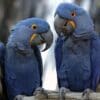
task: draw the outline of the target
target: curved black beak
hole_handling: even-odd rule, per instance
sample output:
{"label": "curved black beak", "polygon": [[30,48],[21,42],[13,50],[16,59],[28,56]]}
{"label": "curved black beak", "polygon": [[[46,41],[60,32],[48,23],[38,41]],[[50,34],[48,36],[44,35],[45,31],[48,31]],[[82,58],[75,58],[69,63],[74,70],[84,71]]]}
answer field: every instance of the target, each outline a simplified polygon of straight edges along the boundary
{"label": "curved black beak", "polygon": [[64,32],[67,33],[65,32],[69,33],[73,32],[75,30],[76,26],[75,22],[71,20],[67,20],[63,26],[62,28],[63,32]]}
{"label": "curved black beak", "polygon": [[45,49],[41,51],[44,51],[46,50],[49,49],[53,42],[53,35],[50,29],[47,33],[43,33],[41,36],[45,42],[46,44],[45,48],[43,48]]}
{"label": "curved black beak", "polygon": [[38,45],[40,45],[46,43],[46,48],[45,46],[44,50],[41,51],[45,51],[45,50],[49,49],[52,44],[53,40],[53,35],[50,29],[47,33],[33,34],[30,39],[30,42],[31,46]]}

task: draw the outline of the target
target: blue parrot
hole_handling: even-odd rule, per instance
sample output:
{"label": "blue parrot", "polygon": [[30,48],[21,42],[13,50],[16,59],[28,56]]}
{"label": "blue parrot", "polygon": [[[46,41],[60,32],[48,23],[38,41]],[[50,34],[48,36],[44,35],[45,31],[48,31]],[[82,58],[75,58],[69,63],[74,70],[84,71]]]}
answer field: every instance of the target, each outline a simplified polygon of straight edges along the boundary
{"label": "blue parrot", "polygon": [[94,27],[93,21],[92,20],[88,13],[82,8],[77,5],[68,3],[61,3],[57,8],[55,14],[54,24],[56,32],[57,32],[58,36],[56,43],[55,50],[56,67],[57,71],[58,84],[59,88],[64,87],[71,90],[72,91],[77,92],[81,92],[87,89],[88,88],[93,90],[96,91],[96,88],[100,81],[100,39],[97,32],[95,32]]}
{"label": "blue parrot", "polygon": [[20,95],[32,95],[36,88],[37,88],[42,86],[42,61],[40,53],[38,46],[45,43],[46,45],[46,46],[43,51],[47,50],[51,45],[53,40],[53,36],[51,31],[50,28],[49,24],[44,20],[40,18],[29,18],[22,21],[21,21],[13,27],[11,31],[11,35],[9,36],[8,41],[6,46],[5,63],[5,80],[7,88],[8,99],[11,100],[13,100],[15,96]]}

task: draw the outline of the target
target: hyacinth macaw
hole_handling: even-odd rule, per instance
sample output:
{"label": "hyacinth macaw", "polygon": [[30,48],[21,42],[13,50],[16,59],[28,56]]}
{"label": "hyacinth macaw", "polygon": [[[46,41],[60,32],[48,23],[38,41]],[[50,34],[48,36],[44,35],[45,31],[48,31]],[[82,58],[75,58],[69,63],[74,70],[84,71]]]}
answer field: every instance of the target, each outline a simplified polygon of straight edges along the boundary
{"label": "hyacinth macaw", "polygon": [[32,95],[36,88],[41,87],[42,85],[42,62],[40,52],[38,46],[45,43],[46,45],[46,46],[43,51],[47,50],[51,45],[53,40],[53,36],[51,31],[50,28],[49,24],[44,20],[40,18],[29,18],[22,21],[21,21],[13,27],[11,31],[11,35],[9,36],[8,41],[6,46],[5,63],[5,81],[7,89],[8,98],[9,100],[13,100],[16,95]]}
{"label": "hyacinth macaw", "polygon": [[58,40],[57,38],[55,49],[56,67],[57,71],[58,85],[60,88],[63,87],[70,89],[71,91],[80,92],[84,91],[85,89],[89,88],[95,91],[98,84],[99,84],[100,80],[100,40],[98,35],[94,30],[94,25],[92,20],[88,13],[82,8],[74,4],[66,3],[61,3],[57,8],[55,13],[55,17],[54,22],[55,29],[58,35]]}

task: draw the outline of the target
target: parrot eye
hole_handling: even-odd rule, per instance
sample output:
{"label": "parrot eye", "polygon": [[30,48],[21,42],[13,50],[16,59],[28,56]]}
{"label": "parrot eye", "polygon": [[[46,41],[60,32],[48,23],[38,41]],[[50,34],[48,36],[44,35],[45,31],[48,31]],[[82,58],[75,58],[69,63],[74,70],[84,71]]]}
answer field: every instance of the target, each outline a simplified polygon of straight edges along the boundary
{"label": "parrot eye", "polygon": [[31,29],[36,29],[37,27],[36,23],[35,25],[34,23],[31,27],[33,28]]}
{"label": "parrot eye", "polygon": [[71,15],[71,16],[75,17],[73,16],[76,16],[76,12],[72,12]]}

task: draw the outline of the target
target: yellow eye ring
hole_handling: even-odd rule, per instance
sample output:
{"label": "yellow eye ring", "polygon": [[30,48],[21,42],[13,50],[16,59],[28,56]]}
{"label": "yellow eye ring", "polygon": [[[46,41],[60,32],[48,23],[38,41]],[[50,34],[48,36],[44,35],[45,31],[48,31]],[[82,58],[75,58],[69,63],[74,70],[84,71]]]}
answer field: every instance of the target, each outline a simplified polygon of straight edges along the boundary
{"label": "yellow eye ring", "polygon": [[31,27],[32,29],[36,29],[37,27],[36,23],[35,25],[34,23]]}

